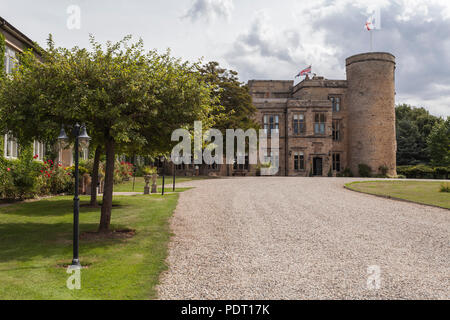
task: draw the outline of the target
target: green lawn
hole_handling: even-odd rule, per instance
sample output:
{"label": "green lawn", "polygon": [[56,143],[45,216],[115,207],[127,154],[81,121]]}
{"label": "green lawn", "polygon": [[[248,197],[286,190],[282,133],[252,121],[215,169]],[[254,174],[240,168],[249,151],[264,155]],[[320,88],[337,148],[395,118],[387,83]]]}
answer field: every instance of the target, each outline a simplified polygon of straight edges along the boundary
{"label": "green lawn", "polygon": [[[144,192],[145,182],[143,177],[136,177],[135,185],[133,191],[133,177],[131,180],[114,186],[114,192]],[[179,183],[188,181],[195,180],[207,179],[209,177],[186,177],[176,177],[176,191],[185,191],[185,188],[181,188],[178,190],[177,185]],[[166,192],[172,191],[172,188],[167,186],[172,185],[173,180],[172,176],[165,176],[165,184],[166,185],[165,190]],[[162,184],[162,177],[158,177],[157,183],[160,187]],[[159,188],[159,193],[161,190]],[[151,187],[151,181],[150,184]]]}
{"label": "green lawn", "polygon": [[[129,228],[137,230],[134,238],[124,239],[80,240],[80,258],[82,265],[89,266],[81,271],[81,290],[72,291],[66,288],[66,282],[69,275],[62,265],[72,262],[72,197],[58,197],[31,203],[18,204],[0,208],[0,299],[149,299],[156,297],[155,287],[162,271],[166,269],[165,262],[170,235],[168,220],[177,204],[178,194],[171,194],[163,197],[159,195],[122,197],[115,197],[112,215],[112,229]],[[99,219],[99,209],[81,207],[80,226],[81,232],[97,230]],[[82,197],[82,204],[87,203],[88,197]]]}
{"label": "green lawn", "polygon": [[432,205],[450,209],[450,193],[439,192],[442,182],[416,181],[369,181],[367,182],[355,182],[345,185],[350,189],[370,194],[385,196],[412,201],[418,203]]}

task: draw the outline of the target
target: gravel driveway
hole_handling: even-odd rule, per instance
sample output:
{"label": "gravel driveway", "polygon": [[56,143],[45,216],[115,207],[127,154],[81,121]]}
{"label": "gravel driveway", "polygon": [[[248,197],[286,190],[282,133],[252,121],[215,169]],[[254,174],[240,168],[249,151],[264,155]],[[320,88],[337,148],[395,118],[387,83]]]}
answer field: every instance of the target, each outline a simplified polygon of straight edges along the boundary
{"label": "gravel driveway", "polygon": [[[268,178],[245,178],[193,181],[187,184],[197,188],[182,193],[171,224],[174,235],[171,241],[168,260],[169,271],[163,274],[158,290],[160,299],[363,299],[450,299],[450,211],[442,209],[384,199],[343,189],[343,184],[353,179],[272,177]],[[374,279],[371,291],[367,284],[369,266],[378,266],[381,272],[380,277]]]}

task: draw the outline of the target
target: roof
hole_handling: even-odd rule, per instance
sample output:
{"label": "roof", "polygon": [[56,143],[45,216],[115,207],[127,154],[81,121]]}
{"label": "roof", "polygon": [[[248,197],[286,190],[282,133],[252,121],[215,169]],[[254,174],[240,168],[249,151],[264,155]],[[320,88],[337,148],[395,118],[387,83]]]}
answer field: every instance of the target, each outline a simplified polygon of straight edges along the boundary
{"label": "roof", "polygon": [[37,49],[35,43],[29,38],[19,30],[12,25],[7,21],[4,18],[0,17],[0,28],[3,29],[14,36],[21,41],[30,47],[36,50]]}

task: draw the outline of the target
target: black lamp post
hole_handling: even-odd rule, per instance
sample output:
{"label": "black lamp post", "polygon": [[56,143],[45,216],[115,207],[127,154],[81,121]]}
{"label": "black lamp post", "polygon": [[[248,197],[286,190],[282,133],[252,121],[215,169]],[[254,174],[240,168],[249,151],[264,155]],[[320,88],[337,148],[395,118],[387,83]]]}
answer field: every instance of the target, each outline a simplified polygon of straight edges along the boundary
{"label": "black lamp post", "polygon": [[173,164],[173,192],[175,192],[176,186],[175,187],[176,179],[176,166],[174,162]]}
{"label": "black lamp post", "polygon": [[[74,208],[73,231],[73,254],[72,267],[81,267],[79,260],[79,145],[81,144],[82,148],[87,148],[91,139],[88,135],[86,131],[86,126],[84,125],[81,126],[77,123],[74,127],[73,132],[75,139],[74,151],[75,155],[75,179],[74,202]],[[68,143],[68,138],[65,132],[63,126],[60,133],[58,139],[61,146]]]}
{"label": "black lamp post", "polygon": [[162,195],[164,195],[165,187],[165,158],[163,155],[160,159],[162,163],[163,168],[162,169],[163,176],[162,183]]}

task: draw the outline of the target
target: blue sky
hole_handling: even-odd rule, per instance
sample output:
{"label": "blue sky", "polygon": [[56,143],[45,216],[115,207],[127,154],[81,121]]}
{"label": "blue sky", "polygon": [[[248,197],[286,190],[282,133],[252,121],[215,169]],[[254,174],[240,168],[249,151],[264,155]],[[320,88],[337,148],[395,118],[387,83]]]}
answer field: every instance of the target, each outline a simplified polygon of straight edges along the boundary
{"label": "blue sky", "polygon": [[[99,42],[116,41],[128,34],[143,38],[146,48],[162,50],[171,48],[173,55],[190,60],[214,60],[239,72],[242,81],[253,79],[292,79],[302,67],[312,64],[314,72],[327,78],[345,79],[345,58],[354,54],[370,51],[369,33],[363,29],[369,11],[375,6],[381,7],[381,30],[374,31],[374,50],[392,52],[397,58],[397,102],[423,106],[436,115],[450,116],[450,2],[446,0],[398,0],[394,1],[376,0],[366,1],[334,0],[278,0],[163,0],[117,0],[113,1],[97,0],[20,0],[10,1],[0,0],[2,10],[0,15],[35,41],[44,46],[48,34],[52,33],[57,45],[68,47],[78,46],[87,47],[89,34],[93,34]],[[81,29],[69,30],[67,26],[67,8],[71,5],[77,5],[81,10]]]}

